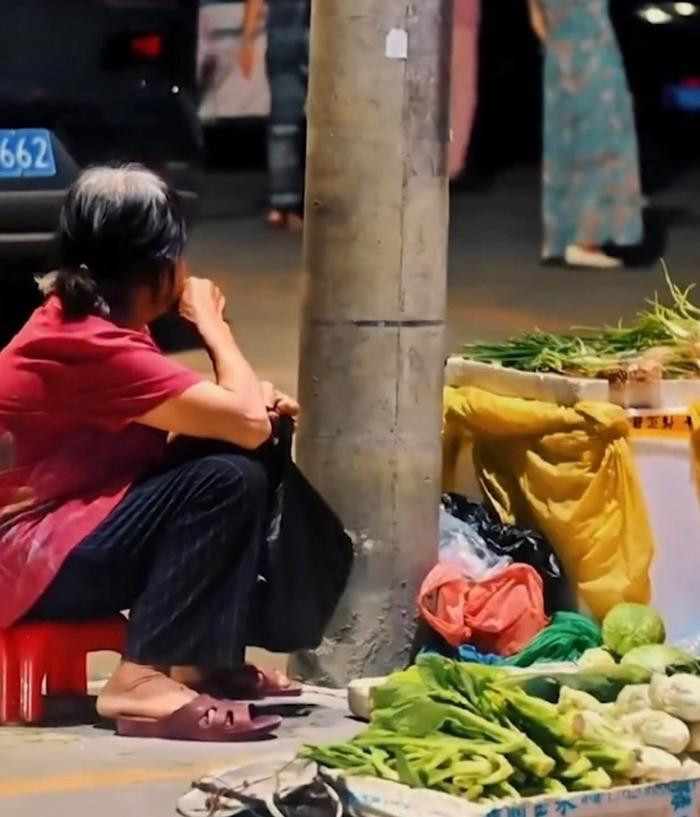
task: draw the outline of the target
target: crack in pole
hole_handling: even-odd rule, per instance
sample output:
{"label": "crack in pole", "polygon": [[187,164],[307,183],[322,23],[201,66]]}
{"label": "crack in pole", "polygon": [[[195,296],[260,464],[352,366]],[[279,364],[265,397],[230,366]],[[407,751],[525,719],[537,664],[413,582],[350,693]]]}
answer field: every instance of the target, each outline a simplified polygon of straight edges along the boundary
{"label": "crack in pole", "polygon": [[[406,198],[408,182],[408,166],[410,159],[411,141],[406,139],[408,123],[410,119],[409,66],[411,57],[409,40],[407,47],[406,59],[402,61],[402,106],[401,110],[402,126],[402,169],[400,239],[397,303],[399,314],[403,314],[405,303],[404,291],[405,233]],[[395,568],[400,551],[397,540],[398,532],[398,453],[400,418],[402,371],[402,327],[396,325],[396,353],[395,362],[396,376],[393,439],[392,507],[391,528],[392,564]],[[410,4],[405,4],[403,16],[403,30],[408,32],[408,22],[411,9]],[[392,602],[395,597],[396,569],[392,569],[389,598]]]}

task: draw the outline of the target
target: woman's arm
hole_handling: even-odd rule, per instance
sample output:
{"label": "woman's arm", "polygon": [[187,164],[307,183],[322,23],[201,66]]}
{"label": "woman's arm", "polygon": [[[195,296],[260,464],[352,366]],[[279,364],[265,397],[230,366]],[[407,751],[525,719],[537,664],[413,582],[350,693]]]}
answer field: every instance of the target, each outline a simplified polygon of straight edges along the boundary
{"label": "woman's arm", "polygon": [[253,70],[255,55],[255,40],[260,20],[262,16],[264,0],[246,0],[245,13],[242,31],[242,39],[238,59],[239,66],[244,76],[250,77]]}
{"label": "woman's arm", "polygon": [[528,0],[529,15],[532,28],[538,38],[542,43],[546,42],[548,34],[548,28],[545,13],[537,0]]}
{"label": "woman's arm", "polygon": [[244,40],[251,40],[255,38],[257,30],[262,14],[264,0],[246,0],[245,14],[243,24],[242,35]]}
{"label": "woman's arm", "polygon": [[217,287],[208,280],[189,278],[180,305],[181,314],[196,326],[205,343],[213,363],[217,383],[202,382],[191,387],[180,396],[166,401],[140,418],[141,423],[177,434],[219,440],[232,443],[248,449],[256,449],[268,439],[271,433],[270,419],[262,386],[238,346],[233,333],[223,317],[225,302]]}

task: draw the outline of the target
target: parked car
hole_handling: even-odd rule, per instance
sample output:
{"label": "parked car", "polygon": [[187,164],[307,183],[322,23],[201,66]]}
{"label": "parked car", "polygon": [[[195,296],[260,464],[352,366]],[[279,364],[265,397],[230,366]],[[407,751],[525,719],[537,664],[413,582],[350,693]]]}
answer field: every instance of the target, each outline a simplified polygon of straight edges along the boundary
{"label": "parked car", "polygon": [[161,173],[180,191],[190,211],[196,199],[202,141],[197,111],[195,72],[198,9],[196,0],[25,0],[4,5],[0,27],[0,288],[0,346],[27,316],[27,300],[33,297],[30,273],[41,269],[50,248],[58,211],[67,188],[84,166],[110,162],[141,162]]}

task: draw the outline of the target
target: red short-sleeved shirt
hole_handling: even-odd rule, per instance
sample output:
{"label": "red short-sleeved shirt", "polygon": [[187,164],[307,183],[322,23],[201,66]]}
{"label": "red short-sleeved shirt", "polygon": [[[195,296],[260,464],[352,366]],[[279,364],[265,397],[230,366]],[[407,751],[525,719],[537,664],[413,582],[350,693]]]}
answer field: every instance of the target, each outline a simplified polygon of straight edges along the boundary
{"label": "red short-sleeved shirt", "polygon": [[76,321],[65,321],[59,301],[51,297],[32,317],[10,344],[0,352],[0,629],[19,619],[47,588],[69,552],[107,517],[134,482],[163,461],[168,435],[135,423],[137,418],[201,380],[196,374],[163,356],[148,332],[125,329],[95,315]]}

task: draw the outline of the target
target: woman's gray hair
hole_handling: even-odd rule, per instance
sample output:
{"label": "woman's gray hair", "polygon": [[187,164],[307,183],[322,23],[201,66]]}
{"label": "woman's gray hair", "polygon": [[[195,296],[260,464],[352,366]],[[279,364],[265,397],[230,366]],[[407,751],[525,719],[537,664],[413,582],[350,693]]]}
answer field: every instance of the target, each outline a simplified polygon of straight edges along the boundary
{"label": "woman's gray hair", "polygon": [[147,284],[158,290],[164,284],[164,277],[173,278],[175,262],[182,256],[186,241],[185,221],[178,197],[159,176],[140,165],[131,164],[117,167],[93,167],[83,172],[68,192],[61,213],[57,238],[57,269],[39,280],[41,292],[59,296],[67,318],[79,318],[91,313],[104,315],[116,308],[124,309],[135,284]]}

